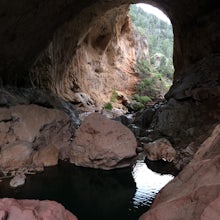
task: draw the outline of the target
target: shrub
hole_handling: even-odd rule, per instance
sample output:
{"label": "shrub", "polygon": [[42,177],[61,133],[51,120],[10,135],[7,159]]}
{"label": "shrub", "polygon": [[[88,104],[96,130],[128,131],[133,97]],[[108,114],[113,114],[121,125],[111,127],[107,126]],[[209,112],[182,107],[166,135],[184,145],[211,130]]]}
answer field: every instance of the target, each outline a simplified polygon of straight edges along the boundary
{"label": "shrub", "polygon": [[111,102],[109,102],[104,105],[104,109],[111,110],[113,109],[113,107]]}
{"label": "shrub", "polygon": [[116,102],[118,98],[118,94],[116,90],[114,88],[112,94],[110,101],[111,103],[115,103]]}
{"label": "shrub", "polygon": [[148,102],[152,100],[147,96],[141,96],[137,94],[136,93],[133,97],[134,100],[143,104],[147,103]]}

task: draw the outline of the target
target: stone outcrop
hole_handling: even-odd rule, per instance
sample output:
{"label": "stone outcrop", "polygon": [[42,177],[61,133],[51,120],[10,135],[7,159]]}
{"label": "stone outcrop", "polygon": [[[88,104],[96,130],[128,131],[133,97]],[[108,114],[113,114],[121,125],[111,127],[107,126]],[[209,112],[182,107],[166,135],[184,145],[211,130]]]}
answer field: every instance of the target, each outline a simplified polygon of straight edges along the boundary
{"label": "stone outcrop", "polygon": [[158,160],[162,160],[160,159],[170,162],[174,160],[176,156],[176,151],[172,146],[172,145],[167,139],[163,138],[159,139],[154,141],[155,142],[150,142],[146,144],[144,144],[144,152],[149,160],[155,161]]}
{"label": "stone outcrop", "polygon": [[188,147],[190,143],[194,142],[203,141],[204,136],[214,124],[220,121],[220,95],[214,95],[212,96],[207,94],[207,98],[199,101],[195,100],[191,97],[186,100],[177,100],[172,98],[167,101],[165,101],[158,103],[153,106],[149,106],[146,110],[136,115],[136,119],[132,123],[141,129],[139,136],[143,142],[151,142],[162,137],[165,137],[169,139],[175,149],[180,152],[177,156],[177,160],[182,160],[181,155],[182,153],[184,158],[188,156],[185,154],[192,154],[188,157],[192,157],[195,152],[198,148],[198,144],[195,146]]}
{"label": "stone outcrop", "polygon": [[137,145],[136,140],[134,136],[130,130],[120,123],[109,119],[102,115],[97,113],[93,113],[88,116],[83,122],[80,127],[75,134],[75,138],[72,144],[70,159],[71,163],[74,163],[75,165],[87,167],[97,168],[109,170],[110,169],[125,167],[130,165],[136,155],[136,149]]}
{"label": "stone outcrop", "polygon": [[134,32],[135,51],[135,59],[141,61],[146,61],[150,64],[151,63],[150,58],[149,52],[148,43],[146,38],[142,38],[144,37],[138,32]]}
{"label": "stone outcrop", "polygon": [[32,200],[19,200],[4,198],[6,199],[0,199],[0,218],[3,219],[8,219],[12,220],[21,219],[35,220],[39,219],[50,220],[77,220],[77,218],[67,210],[60,204],[56,202],[45,200],[46,201]]}
{"label": "stone outcrop", "polygon": [[194,156],[193,160],[181,171],[177,177],[161,190],[154,201],[151,209],[139,218],[142,220],[159,220],[163,219],[165,220],[190,219],[206,220],[210,219],[215,220],[219,219],[220,211],[219,213],[220,179],[219,165],[220,163],[220,150],[219,146],[220,142],[220,125],[218,124],[214,129],[212,133],[201,145],[199,149]]}
{"label": "stone outcrop", "polygon": [[7,170],[14,170],[26,167],[39,167],[56,165],[59,158],[64,159],[68,157],[68,149],[70,149],[69,145],[71,141],[72,134],[72,130],[69,118],[64,112],[56,109],[50,109],[34,105],[19,105],[8,108],[0,108],[0,144],[1,142],[0,151],[0,167],[2,171]]}

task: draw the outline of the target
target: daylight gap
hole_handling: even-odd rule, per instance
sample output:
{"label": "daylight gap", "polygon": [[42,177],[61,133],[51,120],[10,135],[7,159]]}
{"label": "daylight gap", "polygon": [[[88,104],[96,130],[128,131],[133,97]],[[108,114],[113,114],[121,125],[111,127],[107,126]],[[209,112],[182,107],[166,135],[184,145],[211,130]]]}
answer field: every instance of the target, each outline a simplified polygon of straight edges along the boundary
{"label": "daylight gap", "polygon": [[135,68],[135,72],[139,79],[136,85],[135,90],[135,94],[133,95],[133,99],[136,103],[138,110],[145,107],[148,103],[157,102],[159,100],[164,98],[164,96],[168,91],[172,83],[174,70],[173,63],[173,31],[171,23],[162,11],[150,5],[144,4],[138,4],[134,5],[130,5],[130,9],[129,13],[131,20],[132,25],[135,38],[135,55],[136,59]]}

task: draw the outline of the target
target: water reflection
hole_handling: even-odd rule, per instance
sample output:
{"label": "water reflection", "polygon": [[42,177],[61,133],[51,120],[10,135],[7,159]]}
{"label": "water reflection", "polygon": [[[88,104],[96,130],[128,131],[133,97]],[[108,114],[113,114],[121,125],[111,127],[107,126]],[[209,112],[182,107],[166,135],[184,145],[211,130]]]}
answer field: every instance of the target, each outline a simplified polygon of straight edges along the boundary
{"label": "water reflection", "polygon": [[138,209],[142,206],[150,206],[152,202],[156,195],[159,191],[162,188],[170,181],[175,177],[169,174],[165,174],[163,175],[155,172],[149,169],[146,163],[144,162],[145,158],[142,156],[143,157],[139,157],[136,163],[133,168],[132,173],[133,178],[136,183],[136,192],[133,199],[133,204],[134,208]]}
{"label": "water reflection", "polygon": [[11,197],[19,199],[35,199],[46,200],[44,199],[54,200],[61,203],[69,210],[77,216],[79,220],[86,220],[90,219],[103,220],[120,220],[124,219],[129,220],[137,220],[139,216],[148,210],[152,201],[159,190],[174,177],[170,175],[161,175],[150,170],[144,162],[144,158],[138,158],[137,162],[132,169],[128,168],[106,171],[77,167],[67,163],[61,163],[57,166],[48,168],[47,167],[43,173],[27,177],[26,185],[15,189],[9,187],[9,181],[0,182],[0,197]]}

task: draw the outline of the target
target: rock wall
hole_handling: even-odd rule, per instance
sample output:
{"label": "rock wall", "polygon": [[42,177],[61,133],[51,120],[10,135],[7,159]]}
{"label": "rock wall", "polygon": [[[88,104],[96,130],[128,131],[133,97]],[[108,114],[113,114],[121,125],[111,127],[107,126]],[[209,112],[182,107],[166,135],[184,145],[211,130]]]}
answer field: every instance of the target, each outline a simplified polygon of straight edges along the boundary
{"label": "rock wall", "polygon": [[131,29],[130,19],[128,15],[128,4],[108,11],[102,16],[91,22],[90,26],[81,39],[78,40],[77,49],[74,51],[74,42],[75,38],[74,23],[70,22],[62,27],[57,33],[47,49],[36,61],[31,71],[31,78],[34,85],[43,87],[51,90],[59,96],[67,100],[76,101],[80,101],[75,93],[86,94],[98,106],[110,100],[113,90],[119,91],[122,95],[131,95],[133,91],[136,80],[134,73],[134,67],[135,57],[133,33]]}
{"label": "rock wall", "polygon": [[193,159],[183,170],[180,174],[161,190],[154,201],[151,209],[143,215],[141,216],[139,220],[160,220],[162,219],[167,220],[186,219],[190,220],[192,219],[205,220],[210,219],[215,220],[219,219],[220,214],[219,210],[220,206],[219,200],[220,192],[220,174],[219,170],[220,158],[219,146],[220,142],[220,126],[219,124],[214,127],[212,132],[200,146],[200,148],[195,155]]}

